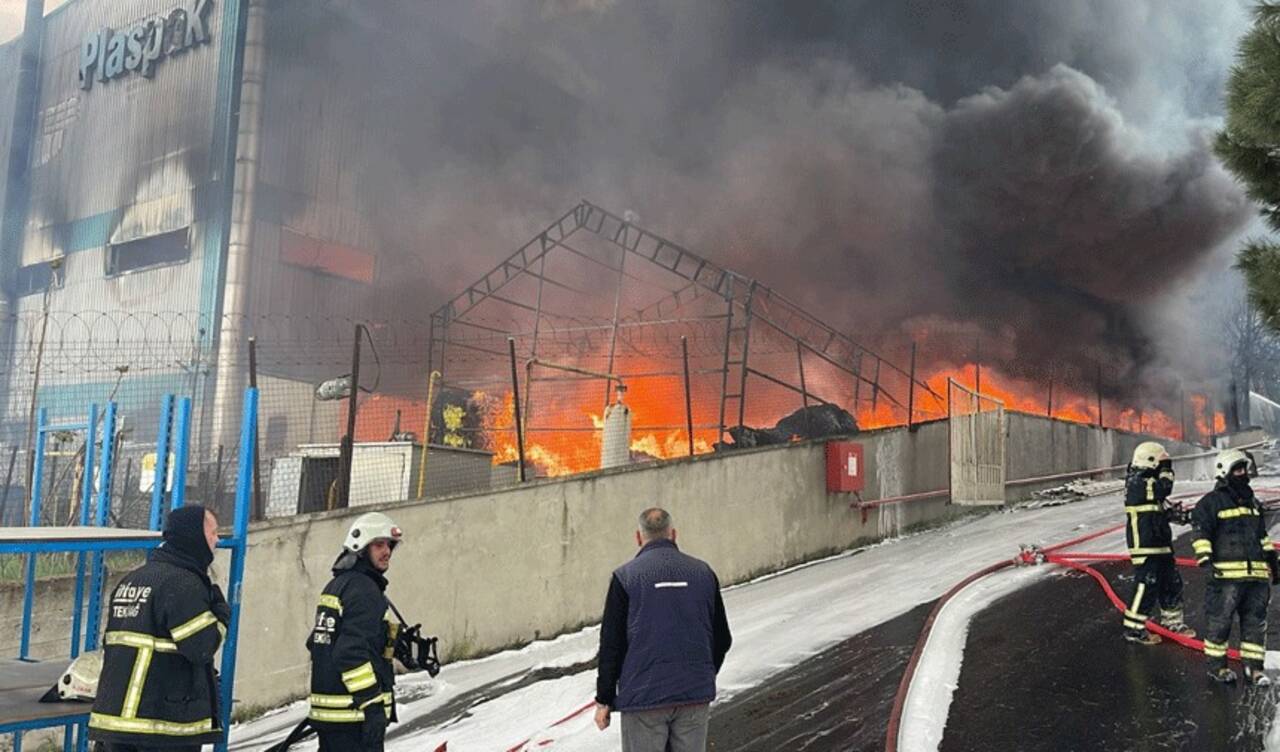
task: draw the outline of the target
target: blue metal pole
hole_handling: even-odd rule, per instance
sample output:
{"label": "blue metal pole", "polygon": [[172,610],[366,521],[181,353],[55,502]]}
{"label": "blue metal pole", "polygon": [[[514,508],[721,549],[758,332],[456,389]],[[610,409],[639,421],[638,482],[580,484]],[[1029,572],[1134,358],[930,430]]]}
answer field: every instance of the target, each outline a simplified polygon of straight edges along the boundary
{"label": "blue metal pole", "polygon": [[[105,528],[110,508],[110,492],[112,481],[112,467],[114,459],[114,445],[117,404],[111,401],[107,406],[103,423],[101,465],[98,483],[98,495],[96,511],[96,525]],[[97,650],[104,572],[103,551],[95,551],[93,555],[91,586],[85,642],[86,651]]]}
{"label": "blue metal pole", "polygon": [[[30,526],[38,527],[41,517],[44,453],[46,438],[45,428],[48,423],[48,410],[42,407],[38,410],[36,441],[32,480]],[[27,560],[27,567],[24,594],[23,617],[19,656],[21,660],[29,659],[31,622],[33,610],[36,573],[36,554],[29,554]]]}
{"label": "blue metal pole", "polygon": [[192,412],[192,399],[184,396],[179,402],[179,407],[176,428],[176,442],[174,476],[172,498],[170,512],[183,506],[185,502],[186,483],[190,436],[190,424]]}
{"label": "blue metal pole", "polygon": [[172,419],[174,398],[172,394],[165,394],[163,400],[157,442],[155,474],[149,522],[149,529],[154,530],[160,529],[168,472],[168,460],[170,440],[170,426]]}
{"label": "blue metal pole", "polygon": [[[80,526],[88,526],[90,518],[90,507],[93,497],[95,452],[98,406],[92,403],[89,408],[89,427],[85,434],[80,520]],[[84,599],[85,569],[86,562],[84,552],[77,555],[77,563],[71,647],[71,658],[75,659],[79,655],[82,637],[82,624]]]}
{"label": "blue metal pole", "polygon": [[222,650],[220,705],[222,714],[223,740],[216,748],[220,752],[226,752],[228,741],[233,699],[239,624],[242,601],[242,586],[247,546],[247,534],[252,496],[251,492],[254,469],[254,438],[257,428],[258,389],[249,387],[245,393],[240,440],[231,561],[228,593],[231,609],[231,618]]}

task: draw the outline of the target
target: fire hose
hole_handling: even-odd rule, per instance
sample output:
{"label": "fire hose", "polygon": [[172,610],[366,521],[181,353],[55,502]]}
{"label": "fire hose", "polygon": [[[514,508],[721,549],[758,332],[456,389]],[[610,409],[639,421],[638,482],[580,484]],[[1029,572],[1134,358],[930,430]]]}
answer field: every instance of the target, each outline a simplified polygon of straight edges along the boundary
{"label": "fire hose", "polygon": [[[1056,564],[1086,574],[1096,581],[1114,607],[1122,613],[1126,607],[1105,577],[1087,562],[1114,561],[1129,561],[1129,554],[1109,554],[1078,552],[1069,552],[1064,550],[1124,529],[1123,523],[1045,547],[1024,546],[1016,558],[997,562],[974,573],[959,582],[940,597],[927,617],[908,662],[894,699],[886,732],[886,752],[897,752],[899,732],[908,691],[934,622],[946,603],[968,586],[980,579],[1008,567],[1041,563]],[[1202,640],[1175,633],[1148,619],[1146,626],[1148,630],[1187,648],[1202,652],[1204,644]],[[1260,500],[1265,511],[1280,509],[1280,495]],[[1194,558],[1178,557],[1174,560],[1178,566],[1195,568],[1198,564]],[[1228,648],[1228,659],[1240,660],[1239,651],[1235,648]],[[1183,494],[1169,498],[1173,500],[1191,498],[1201,494]],[[1278,489],[1258,489],[1272,491]]]}

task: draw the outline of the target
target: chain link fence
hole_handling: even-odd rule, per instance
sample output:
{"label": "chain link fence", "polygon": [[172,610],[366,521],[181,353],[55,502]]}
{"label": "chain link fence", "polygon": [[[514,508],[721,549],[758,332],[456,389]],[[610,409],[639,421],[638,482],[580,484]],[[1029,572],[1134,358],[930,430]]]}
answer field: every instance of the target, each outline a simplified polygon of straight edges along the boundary
{"label": "chain link fence", "polygon": [[[389,501],[485,491],[536,478],[561,476],[611,467],[946,418],[946,384],[874,357],[843,363],[758,323],[744,364],[725,353],[725,321],[711,316],[665,327],[588,324],[589,336],[567,330],[542,333],[536,346],[526,337],[508,338],[501,328],[448,342],[448,371],[433,374],[430,321],[357,322],[338,318],[277,317],[210,323],[193,314],[74,313],[24,314],[0,321],[0,396],[0,523],[14,525],[27,522],[36,415],[43,408],[53,424],[85,422],[90,405],[118,404],[110,514],[113,524],[144,526],[154,487],[161,404],[166,394],[190,398],[185,496],[229,517],[234,493],[241,393],[252,379],[260,389],[260,421],[255,516],[278,516]],[[77,520],[83,495],[84,434],[52,433],[44,458],[44,525]],[[1106,425],[1203,440],[1225,427],[1206,398],[1188,395],[1180,415],[1158,426],[1149,412],[1108,410]],[[1061,385],[1044,395],[1046,413],[1090,423],[1097,417],[1074,390],[1070,404]],[[219,331],[243,344],[224,368],[211,344]],[[343,487],[343,436],[352,433],[350,488]],[[989,375],[981,389],[1028,413],[1041,410],[1008,400]],[[357,370],[359,387],[353,404],[350,385]]]}

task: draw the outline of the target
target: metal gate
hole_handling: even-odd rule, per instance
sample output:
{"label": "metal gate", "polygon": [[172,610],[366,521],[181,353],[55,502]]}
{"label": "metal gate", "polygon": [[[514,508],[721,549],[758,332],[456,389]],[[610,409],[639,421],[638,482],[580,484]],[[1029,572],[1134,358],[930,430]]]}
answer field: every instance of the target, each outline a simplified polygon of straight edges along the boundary
{"label": "metal gate", "polygon": [[950,494],[952,503],[964,505],[1002,505],[1005,500],[1004,493],[1006,469],[1006,431],[1005,410],[1003,402],[969,389],[949,379],[948,384],[949,447],[950,469]]}

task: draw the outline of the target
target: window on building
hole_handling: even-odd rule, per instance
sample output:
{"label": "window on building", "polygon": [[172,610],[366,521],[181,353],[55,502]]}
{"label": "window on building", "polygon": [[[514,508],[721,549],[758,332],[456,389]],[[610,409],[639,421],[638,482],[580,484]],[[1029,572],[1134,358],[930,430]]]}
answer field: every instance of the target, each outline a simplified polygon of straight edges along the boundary
{"label": "window on building", "polygon": [[106,261],[106,275],[111,276],[121,275],[163,266],[186,263],[190,258],[189,228],[179,230],[108,246]]}
{"label": "window on building", "polygon": [[46,289],[57,289],[63,287],[64,275],[62,260],[58,258],[56,266],[53,262],[42,262],[21,267],[17,270],[15,283],[16,293],[20,296],[24,296],[44,293]]}

